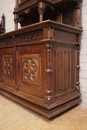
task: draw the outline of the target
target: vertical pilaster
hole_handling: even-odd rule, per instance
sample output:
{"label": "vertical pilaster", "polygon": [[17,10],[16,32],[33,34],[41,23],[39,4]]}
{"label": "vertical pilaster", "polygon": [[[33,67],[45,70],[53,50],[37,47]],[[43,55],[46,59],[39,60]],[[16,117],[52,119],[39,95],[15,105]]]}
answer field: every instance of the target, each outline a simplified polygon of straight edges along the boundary
{"label": "vertical pilaster", "polygon": [[46,87],[47,85],[46,90],[45,103],[49,105],[52,104],[53,100],[53,89],[52,91],[53,85],[53,60],[52,62],[53,56],[53,44],[51,43],[46,43]]}
{"label": "vertical pilaster", "polygon": [[80,50],[81,40],[81,35],[77,35],[77,41],[78,45],[77,43],[75,50],[76,48],[76,88],[80,93],[80,87],[79,76],[79,72],[80,68],[79,61]]}

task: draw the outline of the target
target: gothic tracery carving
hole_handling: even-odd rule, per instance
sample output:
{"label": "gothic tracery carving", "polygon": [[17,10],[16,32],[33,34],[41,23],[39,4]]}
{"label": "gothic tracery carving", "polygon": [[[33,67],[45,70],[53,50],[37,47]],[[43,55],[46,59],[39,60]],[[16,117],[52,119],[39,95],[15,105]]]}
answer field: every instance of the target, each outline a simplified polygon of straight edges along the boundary
{"label": "gothic tracery carving", "polygon": [[27,83],[39,85],[40,81],[40,61],[39,56],[34,57],[28,56],[30,57],[24,57],[23,60],[23,71],[22,69],[23,73],[23,77],[24,81],[29,82]]}
{"label": "gothic tracery carving", "polygon": [[28,58],[30,59],[25,60],[23,69],[24,73],[24,77],[26,80],[30,80],[32,82],[36,80],[37,78],[37,59],[32,58]]}
{"label": "gothic tracery carving", "polygon": [[4,71],[4,75],[7,75],[8,77],[12,75],[12,65],[13,61],[12,57],[4,57],[3,59]]}

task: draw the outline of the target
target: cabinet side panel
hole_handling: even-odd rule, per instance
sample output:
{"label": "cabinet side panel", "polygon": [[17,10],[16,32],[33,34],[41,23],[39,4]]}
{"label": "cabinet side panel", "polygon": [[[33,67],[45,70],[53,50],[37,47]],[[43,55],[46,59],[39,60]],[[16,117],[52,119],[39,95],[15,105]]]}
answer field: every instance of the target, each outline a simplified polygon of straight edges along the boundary
{"label": "cabinet side panel", "polygon": [[55,81],[55,92],[58,93],[63,93],[61,92],[66,91],[74,88],[74,83],[75,79],[74,81],[75,73],[75,68],[74,70],[75,66],[75,58],[74,49],[69,47],[58,47],[58,48],[54,50],[55,54],[55,62],[54,60],[55,66],[55,78],[56,76]]}

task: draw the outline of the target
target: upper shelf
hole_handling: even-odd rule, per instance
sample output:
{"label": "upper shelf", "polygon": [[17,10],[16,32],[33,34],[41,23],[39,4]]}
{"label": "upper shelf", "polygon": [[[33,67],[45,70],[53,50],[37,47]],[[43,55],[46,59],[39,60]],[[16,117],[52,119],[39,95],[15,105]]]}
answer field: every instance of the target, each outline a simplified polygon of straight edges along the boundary
{"label": "upper shelf", "polygon": [[82,0],[15,0],[14,16],[15,24],[15,29],[19,28],[18,27],[18,22],[22,25],[20,26],[24,26],[32,24],[39,22],[42,22],[44,20],[48,20],[48,19],[65,24],[77,27],[77,28],[81,28],[81,10]]}

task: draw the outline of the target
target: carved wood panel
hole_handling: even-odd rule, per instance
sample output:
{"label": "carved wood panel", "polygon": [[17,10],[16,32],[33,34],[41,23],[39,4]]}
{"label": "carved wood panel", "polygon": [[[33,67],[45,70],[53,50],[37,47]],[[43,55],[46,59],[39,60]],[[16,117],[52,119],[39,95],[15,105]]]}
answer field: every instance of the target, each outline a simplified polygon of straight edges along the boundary
{"label": "carved wood panel", "polygon": [[42,76],[42,65],[43,67],[42,61],[43,63],[42,58],[42,54],[41,50],[43,48],[40,46],[24,46],[23,48],[21,47],[18,48],[18,67],[19,65],[18,70],[18,85],[19,91],[21,91],[26,94],[32,94],[36,96],[43,96],[43,85],[41,80]]}
{"label": "carved wood panel", "polygon": [[15,68],[14,57],[14,49],[12,48],[8,49],[2,49],[2,56],[1,57],[2,61],[1,59],[2,65],[2,77],[3,81],[2,82],[10,87],[13,87],[14,88],[15,81],[14,83],[15,80],[14,75]]}
{"label": "carved wood panel", "polygon": [[35,85],[39,86],[40,84],[40,55],[38,54],[28,54],[30,55],[25,55],[21,56],[22,68],[21,67],[22,71],[22,81],[26,83]]}
{"label": "carved wood panel", "polygon": [[56,76],[55,81],[55,92],[58,93],[62,93],[66,91],[70,90],[74,88],[74,84],[75,80],[74,77],[75,79],[75,53],[73,48],[69,48],[69,47],[66,48],[62,47],[58,47],[55,51],[55,78]]}
{"label": "carved wood panel", "polygon": [[4,76],[8,77],[9,78],[13,78],[13,77],[12,70],[13,72],[12,68],[13,70],[12,64],[13,66],[13,57],[10,55],[4,55],[3,58],[3,72]]}

